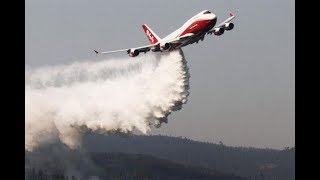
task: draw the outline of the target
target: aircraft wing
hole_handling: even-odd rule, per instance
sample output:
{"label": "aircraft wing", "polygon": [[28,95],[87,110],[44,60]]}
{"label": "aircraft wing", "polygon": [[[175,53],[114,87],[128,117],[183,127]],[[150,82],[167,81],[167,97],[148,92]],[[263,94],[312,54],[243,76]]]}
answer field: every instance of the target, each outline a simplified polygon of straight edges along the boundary
{"label": "aircraft wing", "polygon": [[129,49],[120,49],[122,50],[118,50],[110,51],[100,52],[96,50],[93,51],[97,54],[108,54],[120,52],[126,51]]}
{"label": "aircraft wing", "polygon": [[[96,50],[93,51],[97,54],[108,54],[120,52],[128,52],[126,53],[133,57],[138,55],[141,52],[145,52],[145,53],[151,50],[152,49],[155,51],[159,51],[160,42],[158,43],[139,47],[131,48],[124,49],[111,51],[100,52]],[[176,47],[182,44],[188,40],[189,39],[193,37],[195,35],[192,33],[188,33],[181,37],[176,38],[163,42],[164,43],[169,43],[175,47]]]}
{"label": "aircraft wing", "polygon": [[207,32],[209,34],[213,33],[215,30],[215,29],[220,28],[224,28],[226,25],[227,24],[231,22],[235,17],[235,15],[231,12],[229,13],[230,17],[228,18],[224,21],[218,25],[214,27],[214,28]]}
{"label": "aircraft wing", "polygon": [[140,47],[130,48],[118,50],[110,51],[98,52],[100,51],[95,50],[93,51],[97,54],[108,54],[120,52],[124,52],[125,51],[129,54],[130,52],[134,52],[135,51],[139,53],[142,52],[146,52],[151,50],[149,49],[155,48],[157,44],[154,44],[150,45],[142,46]]}

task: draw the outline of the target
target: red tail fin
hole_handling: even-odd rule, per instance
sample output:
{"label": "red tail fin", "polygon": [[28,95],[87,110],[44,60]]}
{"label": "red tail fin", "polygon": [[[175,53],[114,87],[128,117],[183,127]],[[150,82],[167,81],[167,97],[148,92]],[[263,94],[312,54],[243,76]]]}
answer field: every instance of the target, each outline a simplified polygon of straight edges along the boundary
{"label": "red tail fin", "polygon": [[150,43],[153,44],[157,43],[160,39],[159,36],[158,36],[145,24],[143,24],[142,27],[149,40]]}

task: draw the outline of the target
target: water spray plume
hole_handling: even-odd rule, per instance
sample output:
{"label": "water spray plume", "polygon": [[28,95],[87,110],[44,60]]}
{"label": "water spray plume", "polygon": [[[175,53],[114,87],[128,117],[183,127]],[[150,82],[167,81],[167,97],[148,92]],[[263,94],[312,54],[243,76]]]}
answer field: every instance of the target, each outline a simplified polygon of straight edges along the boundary
{"label": "water spray plume", "polygon": [[168,115],[173,111],[179,110],[187,100],[189,85],[189,76],[187,64],[182,51],[176,50],[171,52],[155,55],[151,53],[133,59],[131,58],[119,60],[105,60],[97,62],[76,62],[72,64],[34,68],[26,68],[25,77],[25,115],[26,119],[25,128],[25,150],[31,150],[40,145],[60,141],[73,149],[81,146],[81,137],[86,133],[90,131],[105,133],[112,131],[130,132],[136,129],[144,133],[150,131],[150,126],[156,124],[160,124],[167,121]]}

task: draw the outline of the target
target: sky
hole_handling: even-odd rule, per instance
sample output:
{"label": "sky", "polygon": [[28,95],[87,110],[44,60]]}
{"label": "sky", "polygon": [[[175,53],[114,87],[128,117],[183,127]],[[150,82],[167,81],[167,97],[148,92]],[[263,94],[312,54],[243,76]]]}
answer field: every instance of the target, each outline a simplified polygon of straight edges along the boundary
{"label": "sky", "polygon": [[[285,0],[244,0],[240,1],[232,0],[221,1],[217,0],[188,1],[168,0],[159,1],[99,0],[73,0],[63,1],[41,0],[27,0],[25,10],[25,66],[37,67],[85,61],[89,59],[96,59],[93,49],[106,51],[147,45],[148,41],[140,25],[145,23],[162,38],[180,27],[186,21],[194,15],[203,10],[209,10],[218,16],[218,23],[227,18],[230,10],[237,16],[234,20],[235,28],[221,36],[206,36],[204,41],[182,48],[188,63],[189,71],[191,75],[188,101],[180,111],[174,112],[169,116],[169,122],[158,129],[154,128],[149,134],[158,134],[187,137],[191,139],[216,143],[220,141],[227,145],[234,146],[245,146],[282,149],[287,146],[291,147],[295,145],[295,1]],[[126,53],[111,56],[126,57]]]}

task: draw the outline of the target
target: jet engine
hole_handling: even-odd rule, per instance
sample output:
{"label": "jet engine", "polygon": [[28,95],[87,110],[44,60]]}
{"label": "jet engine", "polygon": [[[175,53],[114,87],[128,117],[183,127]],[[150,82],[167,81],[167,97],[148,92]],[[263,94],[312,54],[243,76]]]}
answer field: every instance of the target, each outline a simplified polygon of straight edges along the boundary
{"label": "jet engine", "polygon": [[139,51],[134,49],[130,49],[126,52],[128,53],[130,57],[135,57],[139,55]]}
{"label": "jet engine", "polygon": [[161,43],[160,46],[161,51],[169,51],[171,47],[171,44],[169,43]]}
{"label": "jet engine", "polygon": [[232,23],[227,23],[224,25],[224,29],[228,31],[233,29],[234,28],[234,24]]}
{"label": "jet engine", "polygon": [[224,29],[222,28],[215,28],[214,30],[214,34],[218,36],[222,35],[224,33]]}

